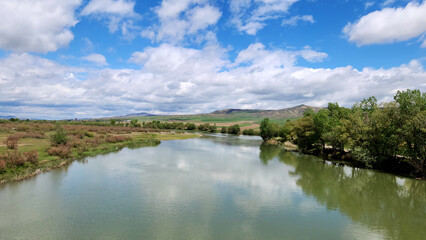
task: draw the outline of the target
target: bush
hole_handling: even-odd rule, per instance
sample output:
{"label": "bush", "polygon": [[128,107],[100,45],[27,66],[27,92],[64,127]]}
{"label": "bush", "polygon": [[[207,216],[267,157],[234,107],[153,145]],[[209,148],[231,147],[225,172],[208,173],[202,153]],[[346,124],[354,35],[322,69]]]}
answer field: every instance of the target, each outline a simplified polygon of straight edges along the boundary
{"label": "bush", "polygon": [[185,126],[187,130],[195,130],[196,129],[196,125],[192,123],[187,123]]}
{"label": "bush", "polygon": [[71,150],[69,146],[64,145],[60,145],[56,147],[52,147],[47,150],[48,154],[54,156],[58,156],[62,158],[66,158],[67,157],[71,154]]}
{"label": "bush", "polygon": [[223,133],[227,133],[227,127],[222,127],[220,132]]}
{"label": "bush", "polygon": [[56,133],[53,135],[51,141],[52,141],[52,145],[65,145],[67,143],[68,139],[68,138],[64,129],[60,126],[58,126],[57,129]]}
{"label": "bush", "polygon": [[246,129],[242,131],[243,135],[247,135],[251,136],[256,135],[255,131],[253,130],[255,129]]}
{"label": "bush", "polygon": [[206,124],[200,124],[197,128],[199,129],[197,130],[204,131],[209,131],[210,124],[208,123],[204,123]]}
{"label": "bush", "polygon": [[107,136],[106,141],[106,142],[110,143],[114,143],[127,141],[131,140],[131,138],[127,136]]}
{"label": "bush", "polygon": [[91,138],[95,137],[94,136],[94,134],[90,132],[85,132],[85,136]]}
{"label": "bush", "polygon": [[11,135],[6,138],[5,143],[8,149],[15,149],[15,151],[18,147],[18,145],[19,135]]}
{"label": "bush", "polygon": [[38,152],[34,150],[29,152],[24,153],[24,155],[26,159],[26,161],[27,161],[33,164],[37,164],[38,162]]}
{"label": "bush", "polygon": [[1,172],[5,171],[6,167],[6,162],[4,160],[0,159],[0,172]]}
{"label": "bush", "polygon": [[237,123],[236,125],[233,125],[228,128],[228,133],[233,134],[239,134],[240,132],[240,127]]}
{"label": "bush", "polygon": [[215,133],[217,129],[217,127],[215,123],[214,125],[210,126],[209,127],[209,132]]}
{"label": "bush", "polygon": [[24,156],[23,156],[15,150],[16,151],[11,152],[7,152],[4,157],[6,161],[7,162],[14,166],[22,166],[24,165],[26,160]]}

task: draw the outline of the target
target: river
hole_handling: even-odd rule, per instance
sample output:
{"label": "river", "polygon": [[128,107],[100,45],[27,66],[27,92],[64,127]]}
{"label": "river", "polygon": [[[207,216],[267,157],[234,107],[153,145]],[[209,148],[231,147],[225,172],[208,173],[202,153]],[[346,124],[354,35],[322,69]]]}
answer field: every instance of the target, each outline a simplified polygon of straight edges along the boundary
{"label": "river", "polygon": [[0,239],[421,239],[426,236],[426,181],[410,179],[375,171],[334,165],[319,158],[281,150],[274,146],[262,145],[259,137],[231,136],[218,134],[193,139],[162,142],[159,146],[134,149],[124,149],[118,152],[86,159],[24,181],[0,185]]}

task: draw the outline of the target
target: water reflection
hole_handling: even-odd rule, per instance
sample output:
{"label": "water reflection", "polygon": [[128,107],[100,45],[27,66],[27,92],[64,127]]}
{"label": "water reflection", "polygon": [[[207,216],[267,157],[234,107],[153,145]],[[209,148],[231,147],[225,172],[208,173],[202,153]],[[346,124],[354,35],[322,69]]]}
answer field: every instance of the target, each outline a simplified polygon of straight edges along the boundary
{"label": "water reflection", "polygon": [[261,145],[260,158],[262,162],[268,161],[276,157],[282,162],[294,168],[289,174],[298,178],[296,182],[306,195],[315,197],[318,203],[325,205],[329,209],[335,209],[348,216],[355,221],[374,230],[385,230],[386,236],[392,239],[418,239],[422,236],[426,236],[426,185],[424,181],[403,178],[375,171],[335,165],[319,160],[315,161],[311,157],[289,152],[281,151],[278,147]]}
{"label": "water reflection", "polygon": [[256,239],[409,239],[424,235],[425,186],[423,182],[400,178],[376,172],[330,165],[317,158],[284,151],[274,146],[261,144],[260,138],[240,136],[211,135],[198,139],[164,142],[155,148],[125,149],[117,153],[87,159],[84,163],[75,162],[65,170],[52,171],[22,183],[6,185],[0,192],[0,238],[47,239]]}

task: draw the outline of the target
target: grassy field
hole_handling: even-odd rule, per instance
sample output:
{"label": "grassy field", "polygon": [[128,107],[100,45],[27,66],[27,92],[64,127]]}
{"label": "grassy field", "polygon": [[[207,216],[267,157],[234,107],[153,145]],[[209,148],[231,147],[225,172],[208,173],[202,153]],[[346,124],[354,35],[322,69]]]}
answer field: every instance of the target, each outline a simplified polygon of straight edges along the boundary
{"label": "grassy field", "polygon": [[[219,128],[224,127],[228,127],[235,124],[239,124],[241,130],[248,129],[252,129],[259,130],[259,123],[265,118],[260,116],[254,116],[247,113],[234,113],[230,114],[210,114],[188,115],[162,116],[138,117],[131,117],[128,119],[135,119],[139,122],[149,122],[153,121],[172,122],[194,123],[197,125],[205,123],[215,124]],[[293,120],[299,118],[270,118],[271,122],[275,122],[280,124],[284,124],[288,120]]]}
{"label": "grassy field", "polygon": [[[147,129],[126,127],[110,126],[69,125],[63,124],[59,126],[50,123],[37,123],[25,122],[15,123],[9,122],[0,124],[0,183],[24,179],[55,168],[68,164],[74,160],[81,159],[85,157],[117,151],[125,147],[134,148],[138,147],[157,146],[162,140],[174,140],[191,138],[200,136],[198,134],[180,133]],[[66,142],[59,144],[53,141],[53,136],[57,135],[60,127],[65,134]]]}
{"label": "grassy field", "polygon": [[[224,115],[214,114],[187,115],[154,116],[146,117],[132,117],[129,119],[136,119],[140,122],[148,122],[156,120],[169,122],[169,121],[192,122],[213,123],[217,123],[218,127],[222,123],[232,123],[244,121],[251,122],[259,124],[264,118],[259,116],[253,116],[246,113],[237,113],[233,114],[228,114]],[[285,123],[288,119],[292,120],[298,118],[271,118],[270,121],[280,123]]]}

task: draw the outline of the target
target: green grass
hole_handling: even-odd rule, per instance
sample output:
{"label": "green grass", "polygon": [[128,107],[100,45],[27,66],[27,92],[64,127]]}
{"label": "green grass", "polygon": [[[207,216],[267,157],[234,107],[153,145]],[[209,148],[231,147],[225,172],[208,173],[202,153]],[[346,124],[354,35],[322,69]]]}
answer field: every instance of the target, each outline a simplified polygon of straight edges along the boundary
{"label": "green grass", "polygon": [[[244,121],[250,121],[256,123],[260,123],[265,117],[255,116],[245,113],[232,113],[234,114],[220,115],[207,115],[203,114],[197,115],[190,115],[168,116],[161,116],[139,117],[135,117],[130,119],[136,119],[140,122],[150,122],[155,120],[160,121],[171,121],[194,122],[217,123],[219,127],[220,123],[230,123]],[[286,119],[293,120],[298,118],[271,118],[270,121],[280,123],[284,123],[288,120]]]}

